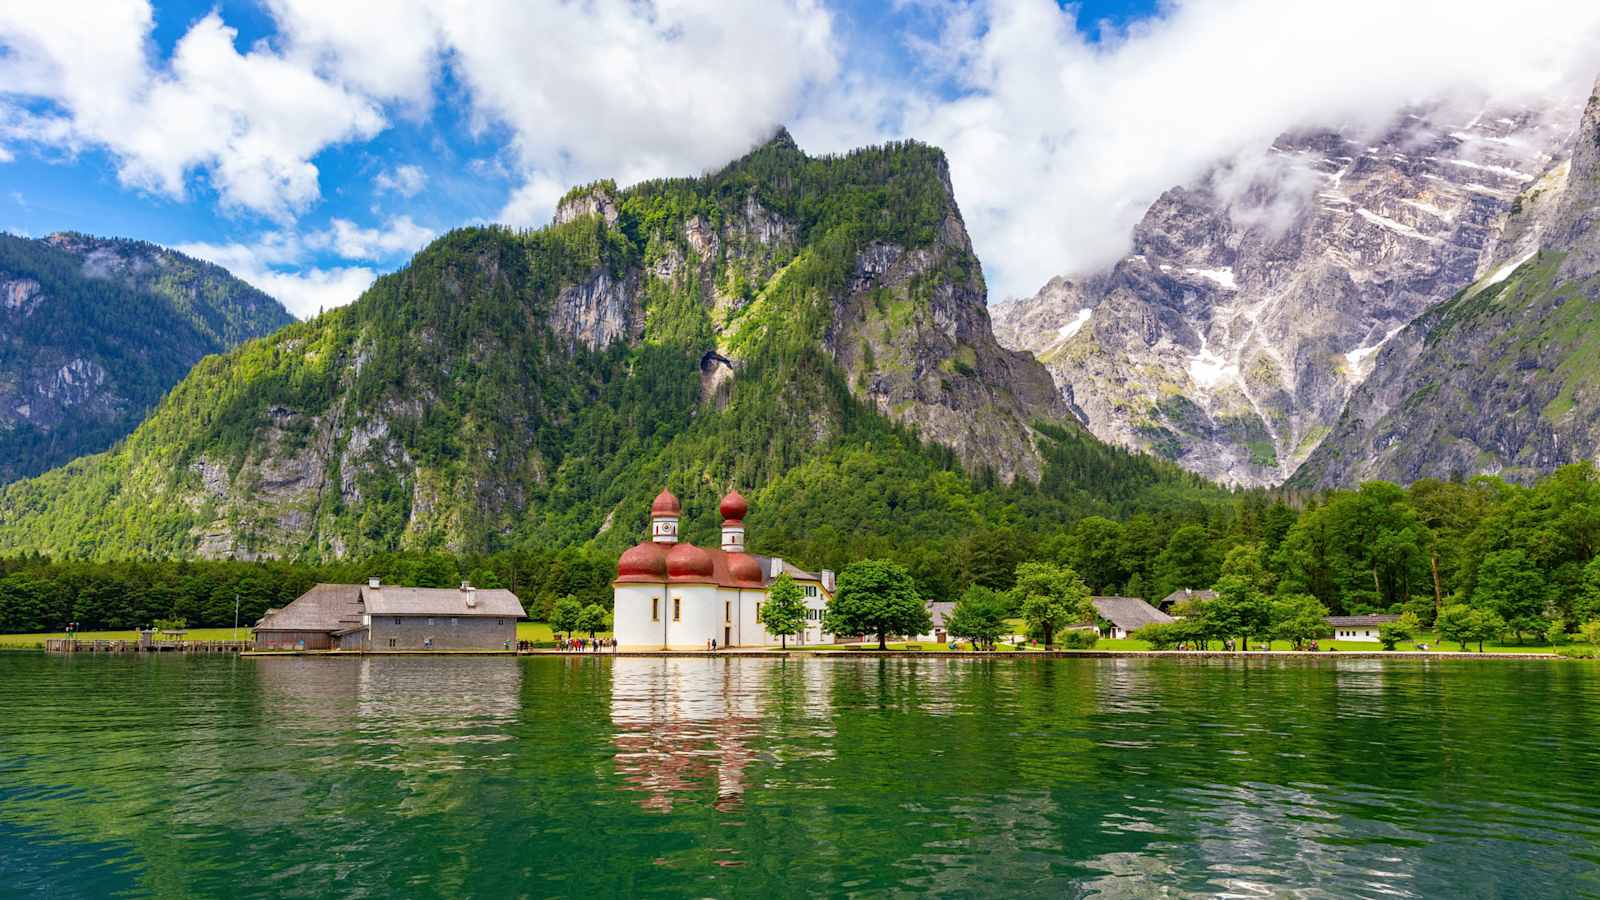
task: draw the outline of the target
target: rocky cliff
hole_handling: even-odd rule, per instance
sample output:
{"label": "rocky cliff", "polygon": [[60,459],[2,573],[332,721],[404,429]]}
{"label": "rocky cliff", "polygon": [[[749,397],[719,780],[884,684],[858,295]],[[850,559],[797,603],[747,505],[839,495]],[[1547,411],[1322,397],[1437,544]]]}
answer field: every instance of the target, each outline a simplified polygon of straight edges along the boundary
{"label": "rocky cliff", "polygon": [[[1436,107],[1411,110],[1380,134],[1330,131],[1284,135],[1259,157],[1220,168],[1193,185],[1171,189],[1153,205],[1134,233],[1132,253],[1105,272],[1055,279],[1032,298],[1001,304],[994,311],[997,333],[1006,345],[1031,351],[1048,366],[1065,400],[1096,436],[1125,446],[1148,449],[1226,484],[1265,485],[1281,482],[1322,442],[1381,350],[1408,322],[1480,277],[1526,258],[1553,214],[1546,176],[1566,151],[1572,122],[1543,110],[1490,110],[1462,118]],[[1513,228],[1507,218],[1519,202],[1526,213]]]}
{"label": "rocky cliff", "polygon": [[39,241],[0,234],[0,483],[38,473],[82,454],[98,452],[130,432],[150,407],[202,357],[270,332],[293,320],[279,303],[219,268],[147,243],[60,233]]}
{"label": "rocky cliff", "polygon": [[1406,483],[1422,477],[1465,477],[1487,473],[1525,482],[1568,462],[1600,458],[1600,88],[1597,84],[1571,146],[1570,160],[1553,167],[1516,201],[1505,232],[1521,243],[1498,256],[1491,271],[1450,300],[1432,309],[1397,334],[1377,356],[1374,371],[1351,398],[1334,431],[1296,473],[1292,483],[1302,486],[1334,486],[1377,477]]}
{"label": "rocky cliff", "polygon": [[[441,238],[350,305],[201,363],[124,446],[0,492],[0,550],[38,549],[89,556],[162,555],[344,557],[398,548],[476,550],[528,541],[631,540],[649,498],[669,476],[681,492],[760,487],[842,445],[916,448],[924,461],[952,453],[974,477],[988,471],[1001,481],[1041,477],[1041,446],[1070,422],[1047,372],[1026,354],[1000,348],[990,330],[981,278],[939,150],[909,142],[821,160],[807,156],[784,133],[716,174],[619,188],[606,181],[575,190],[562,201],[551,226],[537,231],[467,228]],[[1033,422],[1055,423],[1047,440]]]}

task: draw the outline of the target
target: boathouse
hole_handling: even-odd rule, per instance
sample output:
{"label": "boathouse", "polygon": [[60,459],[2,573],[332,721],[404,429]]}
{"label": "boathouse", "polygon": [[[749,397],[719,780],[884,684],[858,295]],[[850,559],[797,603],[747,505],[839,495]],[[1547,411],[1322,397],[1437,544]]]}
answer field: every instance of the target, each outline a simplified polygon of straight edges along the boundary
{"label": "boathouse", "polygon": [[318,584],[285,607],[268,611],[252,630],[256,649],[426,650],[431,649],[481,650],[515,648],[517,622],[526,615],[519,599],[510,590],[477,588],[465,582],[457,589],[383,586],[375,577],[365,585]]}

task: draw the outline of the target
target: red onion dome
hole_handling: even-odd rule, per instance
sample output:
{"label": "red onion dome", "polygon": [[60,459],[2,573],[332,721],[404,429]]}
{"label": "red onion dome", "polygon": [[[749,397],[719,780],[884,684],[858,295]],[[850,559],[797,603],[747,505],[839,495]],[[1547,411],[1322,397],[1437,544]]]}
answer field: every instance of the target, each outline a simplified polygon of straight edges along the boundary
{"label": "red onion dome", "polygon": [[741,553],[730,553],[728,557],[728,564],[729,574],[735,581],[756,584],[760,584],[763,579],[763,573],[759,562],[751,556]]}
{"label": "red onion dome", "polygon": [[681,505],[678,499],[668,489],[663,489],[653,501],[651,509],[652,515],[677,516],[681,511]]}
{"label": "red onion dome", "polygon": [[646,577],[656,579],[665,579],[667,574],[667,549],[665,545],[653,542],[643,542],[625,551],[619,559],[617,570],[618,577]]}
{"label": "red onion dome", "polygon": [[678,578],[711,577],[714,571],[714,562],[705,550],[688,543],[681,543],[674,546],[666,556],[667,572],[669,576]]}
{"label": "red onion dome", "polygon": [[721,500],[719,509],[725,520],[743,520],[748,512],[748,502],[734,489]]}

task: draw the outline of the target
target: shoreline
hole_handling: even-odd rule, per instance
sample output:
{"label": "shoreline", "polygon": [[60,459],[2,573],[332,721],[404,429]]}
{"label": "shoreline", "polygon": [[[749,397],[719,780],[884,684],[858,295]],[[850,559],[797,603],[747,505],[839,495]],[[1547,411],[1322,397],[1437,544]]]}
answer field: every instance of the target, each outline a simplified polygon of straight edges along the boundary
{"label": "shoreline", "polygon": [[854,659],[858,658],[963,659],[1052,659],[1089,658],[1112,659],[1290,659],[1334,662],[1342,659],[1423,661],[1430,660],[1566,660],[1571,658],[1548,652],[1375,651],[1250,651],[1106,650],[996,651],[979,653],[956,651],[860,650],[787,650],[750,648],[714,651],[626,650],[599,653],[580,651],[546,650],[513,651],[495,650],[416,650],[346,651],[318,650],[247,651],[238,655],[251,658],[297,658],[354,659],[376,657],[532,657],[583,658],[769,658],[773,659],[804,658]]}

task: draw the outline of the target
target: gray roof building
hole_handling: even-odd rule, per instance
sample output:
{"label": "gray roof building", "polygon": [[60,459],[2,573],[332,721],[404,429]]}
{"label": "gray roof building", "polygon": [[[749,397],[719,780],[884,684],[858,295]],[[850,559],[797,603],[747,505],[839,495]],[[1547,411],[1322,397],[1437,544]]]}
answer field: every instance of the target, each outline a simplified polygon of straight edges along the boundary
{"label": "gray roof building", "polygon": [[[496,647],[515,639],[515,621],[527,615],[517,596],[504,589],[478,589],[465,583],[453,589],[382,586],[376,578],[365,585],[317,584],[285,607],[268,611],[253,628],[257,647],[302,649],[363,648],[374,645],[375,616],[384,623],[384,646],[404,650],[412,644],[395,629],[418,629],[423,647]],[[480,627],[469,623],[489,623]]]}
{"label": "gray roof building", "polygon": [[1328,616],[1323,619],[1329,625],[1336,628],[1351,628],[1375,626],[1396,621],[1400,616],[1392,614],[1373,614],[1369,615],[1341,616]]}
{"label": "gray roof building", "polygon": [[1113,637],[1125,636],[1149,624],[1173,622],[1174,618],[1152,606],[1141,598],[1127,597],[1092,597],[1091,602],[1100,617],[1111,623]]}
{"label": "gray roof building", "polygon": [[1174,604],[1191,600],[1199,600],[1203,601],[1215,599],[1216,595],[1215,591],[1210,589],[1196,590],[1182,588],[1171,593],[1162,599],[1158,604],[1161,609],[1168,609]]}

